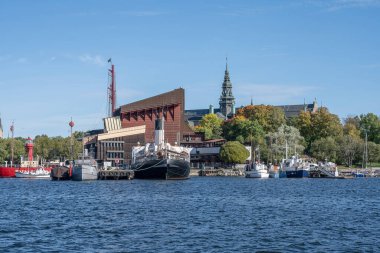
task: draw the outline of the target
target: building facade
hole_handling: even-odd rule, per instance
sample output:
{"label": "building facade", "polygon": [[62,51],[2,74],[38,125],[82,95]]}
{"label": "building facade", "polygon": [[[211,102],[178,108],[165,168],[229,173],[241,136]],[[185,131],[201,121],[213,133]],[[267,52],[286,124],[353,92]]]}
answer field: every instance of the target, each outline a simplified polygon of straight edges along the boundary
{"label": "building facade", "polygon": [[145,134],[145,142],[154,142],[154,132],[155,120],[158,118],[163,118],[165,122],[164,127],[165,137],[165,141],[173,145],[177,144],[180,145],[185,135],[194,135],[193,131],[185,121],[184,113],[185,99],[185,90],[179,87],[178,89],[132,103],[121,106],[114,115],[120,117],[122,129],[123,128],[135,127],[144,125],[146,127]]}
{"label": "building facade", "polygon": [[90,156],[97,160],[98,163],[108,162],[112,166],[123,166],[129,164],[131,160],[132,147],[136,145],[139,142],[144,144],[145,138],[145,126],[132,127],[128,128],[121,128],[120,117],[112,117],[103,119],[104,123],[104,129],[89,131],[83,138],[83,142],[85,149],[87,149]]}

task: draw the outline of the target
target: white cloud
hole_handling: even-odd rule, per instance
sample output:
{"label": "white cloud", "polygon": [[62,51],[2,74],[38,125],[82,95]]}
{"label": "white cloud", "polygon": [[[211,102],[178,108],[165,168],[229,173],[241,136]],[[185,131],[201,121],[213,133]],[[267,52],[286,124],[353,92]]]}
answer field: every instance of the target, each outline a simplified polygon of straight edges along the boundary
{"label": "white cloud", "polygon": [[79,60],[85,63],[88,63],[103,67],[104,66],[106,65],[106,61],[99,55],[97,55],[93,56],[88,54],[84,54],[84,55],[79,56]]}

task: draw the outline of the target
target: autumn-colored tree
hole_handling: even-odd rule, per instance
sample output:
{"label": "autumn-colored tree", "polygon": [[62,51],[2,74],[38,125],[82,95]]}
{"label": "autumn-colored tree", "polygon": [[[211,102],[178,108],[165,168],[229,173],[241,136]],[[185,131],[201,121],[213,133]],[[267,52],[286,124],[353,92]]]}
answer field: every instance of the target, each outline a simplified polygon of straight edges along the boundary
{"label": "autumn-colored tree", "polygon": [[276,131],[278,127],[286,123],[284,111],[281,109],[273,106],[265,105],[250,105],[245,107],[238,109],[237,114],[239,116],[243,116],[251,121],[257,121],[261,125],[265,132],[272,132]]}
{"label": "autumn-colored tree", "polygon": [[307,149],[310,150],[312,143],[316,140],[323,138],[332,137],[337,138],[343,135],[343,130],[342,125],[338,116],[330,113],[326,108],[321,108],[316,112],[301,112],[297,118],[297,127],[300,131],[301,135],[305,138],[307,145]]}
{"label": "autumn-colored tree", "polygon": [[221,123],[222,125],[223,119],[219,118],[216,114],[207,114],[202,117],[202,118],[200,122],[200,125],[195,127],[195,131],[198,132],[204,132],[205,134],[205,138],[208,139],[221,138],[222,130]]}
{"label": "autumn-colored tree", "polygon": [[354,138],[360,138],[360,131],[355,124],[354,124],[350,122],[345,122],[344,126],[343,127],[343,134],[352,136]]}

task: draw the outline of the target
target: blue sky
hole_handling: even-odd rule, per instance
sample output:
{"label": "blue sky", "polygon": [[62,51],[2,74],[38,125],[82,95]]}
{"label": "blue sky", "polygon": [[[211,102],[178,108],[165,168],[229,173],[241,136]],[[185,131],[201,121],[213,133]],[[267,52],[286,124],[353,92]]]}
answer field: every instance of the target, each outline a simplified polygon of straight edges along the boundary
{"label": "blue sky", "polygon": [[1,0],[0,8],[0,115],[6,137],[11,121],[15,121],[15,135],[25,137],[41,134],[68,136],[69,132],[68,122],[72,116],[75,123],[74,130],[82,131],[102,127],[102,119],[107,113],[107,60],[111,57],[116,69],[118,106],[180,87],[186,90],[186,109],[208,108],[211,103],[217,108],[224,74],[226,56],[228,56],[230,74],[237,106],[249,104],[252,96],[254,104],[302,104],[304,100],[311,102],[315,99],[340,117],[371,112],[380,115],[380,104],[378,100],[380,92],[380,0],[346,0],[250,1],[232,0],[172,1],[122,0],[118,1],[74,0],[57,1],[39,0],[29,1]]}

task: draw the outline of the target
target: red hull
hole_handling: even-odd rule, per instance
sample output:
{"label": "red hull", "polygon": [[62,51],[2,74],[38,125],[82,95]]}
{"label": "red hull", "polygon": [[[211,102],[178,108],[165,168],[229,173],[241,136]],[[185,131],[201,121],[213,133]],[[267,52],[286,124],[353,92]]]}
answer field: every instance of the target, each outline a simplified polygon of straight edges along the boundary
{"label": "red hull", "polygon": [[[26,171],[30,171],[32,172],[36,170],[38,168],[23,168],[5,167],[0,167],[0,178],[10,178],[15,177],[16,170],[21,172]],[[52,168],[50,167],[44,169],[50,172]]]}
{"label": "red hull", "polygon": [[16,168],[12,167],[0,167],[0,178],[16,177],[15,176]]}

